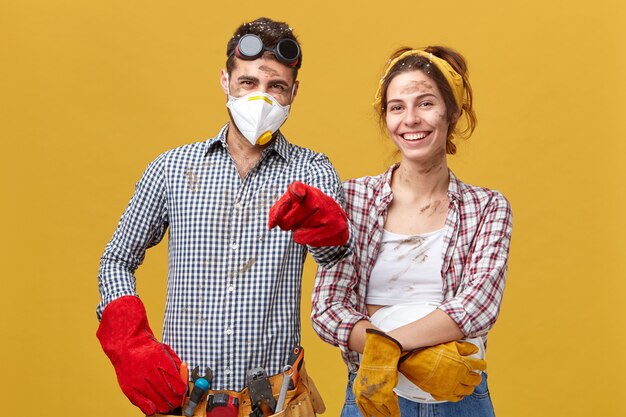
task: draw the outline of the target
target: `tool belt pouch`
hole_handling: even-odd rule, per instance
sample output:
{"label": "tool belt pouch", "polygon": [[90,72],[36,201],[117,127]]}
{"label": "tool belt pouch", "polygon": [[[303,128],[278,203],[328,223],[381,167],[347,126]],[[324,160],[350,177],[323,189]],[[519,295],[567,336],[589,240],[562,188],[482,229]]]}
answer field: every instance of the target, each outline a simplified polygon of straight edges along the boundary
{"label": "tool belt pouch", "polygon": [[[318,391],[312,378],[308,376],[305,367],[304,362],[300,371],[300,379],[297,387],[293,390],[288,392],[283,410],[273,416],[280,417],[313,417],[317,414],[322,414],[325,410],[325,405],[321,396]],[[280,389],[280,385],[282,380],[282,375],[278,375],[270,378],[272,389],[277,398],[278,392],[276,388]]]}
{"label": "tool belt pouch", "polygon": [[[295,389],[288,391],[283,410],[272,416],[281,417],[315,417],[315,415],[324,413],[325,409],[325,405],[313,381],[306,371],[304,362],[300,371],[300,377],[299,382]],[[199,404],[193,416],[196,417],[207,417],[206,409],[208,396],[220,393],[224,393],[238,399],[239,406],[238,411],[238,417],[248,417],[252,411],[252,407],[248,387],[239,392],[223,390],[217,391],[209,390],[209,392]],[[273,395],[277,399],[280,391],[283,375],[278,374],[269,377]],[[210,414],[211,417],[219,417],[219,410],[214,409]],[[156,414],[155,417],[175,417],[175,415]],[[183,409],[184,410],[187,404],[188,399],[187,397]]]}

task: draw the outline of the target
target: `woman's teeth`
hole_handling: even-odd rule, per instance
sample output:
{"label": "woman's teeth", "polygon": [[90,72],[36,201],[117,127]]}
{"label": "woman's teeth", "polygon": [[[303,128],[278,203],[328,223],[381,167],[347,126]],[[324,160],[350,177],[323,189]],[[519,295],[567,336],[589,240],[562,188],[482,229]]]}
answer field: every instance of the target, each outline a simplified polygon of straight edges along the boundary
{"label": "woman's teeth", "polygon": [[408,133],[403,135],[403,139],[411,141],[415,140],[419,140],[424,138],[429,134],[421,132],[423,133]]}

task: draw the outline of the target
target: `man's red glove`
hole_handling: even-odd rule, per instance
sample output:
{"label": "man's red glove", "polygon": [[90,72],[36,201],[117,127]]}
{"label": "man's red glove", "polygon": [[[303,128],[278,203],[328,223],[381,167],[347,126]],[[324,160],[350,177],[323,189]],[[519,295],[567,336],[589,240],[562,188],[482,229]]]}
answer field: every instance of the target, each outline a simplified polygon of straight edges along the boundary
{"label": "man's red glove", "polygon": [[268,226],[271,229],[278,225],[282,230],[292,230],[294,241],[300,244],[315,246],[340,246],[347,243],[349,236],[346,214],[338,203],[320,190],[299,181],[296,181],[289,185],[287,191],[270,209]]}
{"label": "man's red glove", "polygon": [[181,361],[170,347],[156,340],[149,326],[144,306],[140,299],[134,296],[123,296],[109,303],[104,310],[97,334],[104,351],[111,361],[115,369],[120,387],[129,400],[147,415],[152,415],[157,412],[164,413],[182,404],[187,388],[186,382],[181,379],[179,372]]}

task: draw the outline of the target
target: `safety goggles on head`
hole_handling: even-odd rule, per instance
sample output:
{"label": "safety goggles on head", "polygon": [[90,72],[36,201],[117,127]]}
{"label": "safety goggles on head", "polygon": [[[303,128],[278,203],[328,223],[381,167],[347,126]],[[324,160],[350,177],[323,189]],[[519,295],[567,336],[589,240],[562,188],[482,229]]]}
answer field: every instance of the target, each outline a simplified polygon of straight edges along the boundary
{"label": "safety goggles on head", "polygon": [[253,60],[261,57],[265,51],[269,51],[274,54],[278,61],[288,66],[296,66],[301,56],[300,48],[297,42],[292,39],[281,39],[274,48],[270,48],[263,45],[261,38],[253,34],[246,34],[240,38],[234,51],[231,55],[234,54],[239,58],[245,60]]}

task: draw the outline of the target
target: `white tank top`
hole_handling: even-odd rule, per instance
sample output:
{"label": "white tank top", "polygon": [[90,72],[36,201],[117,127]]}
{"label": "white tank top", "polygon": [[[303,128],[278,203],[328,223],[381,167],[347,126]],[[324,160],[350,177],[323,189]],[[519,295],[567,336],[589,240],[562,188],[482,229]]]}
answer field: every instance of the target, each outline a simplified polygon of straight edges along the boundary
{"label": "white tank top", "polygon": [[366,300],[366,304],[381,305],[391,305],[401,303],[423,302],[440,304],[443,299],[443,289],[441,272],[443,261],[443,242],[444,228],[437,231],[413,236],[397,234],[384,230],[380,250],[370,276]]}

